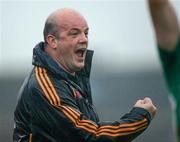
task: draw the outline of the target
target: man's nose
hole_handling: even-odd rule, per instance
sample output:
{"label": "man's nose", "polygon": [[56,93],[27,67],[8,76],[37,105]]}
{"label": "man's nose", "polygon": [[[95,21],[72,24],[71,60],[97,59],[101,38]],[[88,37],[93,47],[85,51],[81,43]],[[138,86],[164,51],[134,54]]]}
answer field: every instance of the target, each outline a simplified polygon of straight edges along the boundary
{"label": "man's nose", "polygon": [[79,40],[80,43],[87,43],[88,41],[88,36],[84,33],[82,33]]}

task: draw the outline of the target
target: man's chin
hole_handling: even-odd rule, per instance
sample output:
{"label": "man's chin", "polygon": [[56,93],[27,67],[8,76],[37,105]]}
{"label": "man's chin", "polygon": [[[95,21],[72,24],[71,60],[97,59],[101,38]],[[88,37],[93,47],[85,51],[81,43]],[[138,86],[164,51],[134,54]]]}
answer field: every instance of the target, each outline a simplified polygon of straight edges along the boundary
{"label": "man's chin", "polygon": [[84,68],[84,64],[79,64],[75,66],[75,70],[78,71],[82,70]]}

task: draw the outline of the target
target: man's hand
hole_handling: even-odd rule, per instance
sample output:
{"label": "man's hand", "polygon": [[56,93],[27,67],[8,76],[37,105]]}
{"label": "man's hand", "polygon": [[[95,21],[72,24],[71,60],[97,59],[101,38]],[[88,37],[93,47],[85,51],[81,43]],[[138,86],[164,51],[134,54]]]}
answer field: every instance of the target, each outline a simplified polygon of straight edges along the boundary
{"label": "man's hand", "polygon": [[138,100],[134,106],[134,107],[138,107],[146,109],[151,115],[152,118],[155,116],[157,108],[156,110],[156,108],[154,104],[153,104],[151,99],[147,97],[146,97],[142,100]]}

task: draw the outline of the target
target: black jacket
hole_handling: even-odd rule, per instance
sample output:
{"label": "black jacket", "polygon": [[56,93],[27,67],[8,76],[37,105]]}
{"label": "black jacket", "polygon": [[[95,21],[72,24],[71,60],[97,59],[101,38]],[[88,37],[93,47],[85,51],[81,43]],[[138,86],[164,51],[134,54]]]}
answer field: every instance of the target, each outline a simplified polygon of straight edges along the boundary
{"label": "black jacket", "polygon": [[128,142],[132,140],[147,128],[151,120],[150,115],[147,111],[141,108],[133,108],[130,113],[123,116],[120,120],[111,122],[103,122],[99,121],[97,114],[92,103],[90,83],[89,81],[92,57],[93,53],[92,51],[88,51],[86,56],[85,67],[84,69],[78,72],[73,76],[69,74],[59,67],[57,63],[44,51],[44,43],[40,42],[34,49],[33,54],[33,63],[34,67],[31,73],[25,80],[20,90],[17,105],[14,114],[14,118],[15,124],[13,138],[14,142]]}

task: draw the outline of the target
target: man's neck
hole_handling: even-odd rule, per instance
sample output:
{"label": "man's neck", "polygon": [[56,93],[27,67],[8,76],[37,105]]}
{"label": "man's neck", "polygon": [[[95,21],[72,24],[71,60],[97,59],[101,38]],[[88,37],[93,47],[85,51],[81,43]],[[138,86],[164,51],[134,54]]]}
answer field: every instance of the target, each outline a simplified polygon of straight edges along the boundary
{"label": "man's neck", "polygon": [[75,72],[70,72],[64,65],[59,62],[57,61],[59,60],[54,59],[60,67],[61,68],[65,71],[73,76],[75,76]]}

